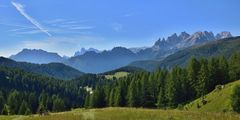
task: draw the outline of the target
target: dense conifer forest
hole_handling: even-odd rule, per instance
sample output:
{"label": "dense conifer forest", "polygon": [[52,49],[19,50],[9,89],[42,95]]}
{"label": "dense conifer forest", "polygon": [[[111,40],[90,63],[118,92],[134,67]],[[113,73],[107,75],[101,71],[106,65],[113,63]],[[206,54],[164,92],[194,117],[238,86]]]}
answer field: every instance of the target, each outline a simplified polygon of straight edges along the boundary
{"label": "dense conifer forest", "polygon": [[[207,59],[200,59],[192,58],[188,61],[188,65],[185,67],[181,67],[175,66],[170,69],[160,68],[153,72],[140,71],[134,72],[125,77],[117,79],[109,80],[105,79],[104,75],[100,74],[86,74],[76,79],[66,81],[26,72],[18,69],[4,67],[0,67],[0,113],[5,115],[10,114],[32,114],[49,111],[54,112],[64,111],[80,107],[90,108],[115,107],[133,107],[156,108],[180,108],[185,104],[197,98],[201,98],[204,103],[204,95],[212,91],[217,85],[221,85],[240,79],[240,53],[235,53],[229,59],[222,56],[214,57]],[[94,89],[92,91],[86,88]]]}

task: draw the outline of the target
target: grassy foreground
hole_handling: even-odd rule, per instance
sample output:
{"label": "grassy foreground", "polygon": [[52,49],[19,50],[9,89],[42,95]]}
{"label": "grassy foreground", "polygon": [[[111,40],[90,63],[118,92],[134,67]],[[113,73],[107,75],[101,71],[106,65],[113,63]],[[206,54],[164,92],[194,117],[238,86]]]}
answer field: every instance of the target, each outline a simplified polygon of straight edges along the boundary
{"label": "grassy foreground", "polygon": [[124,108],[105,108],[103,109],[91,109],[87,110],[83,109],[77,109],[72,111],[59,113],[53,113],[48,116],[40,116],[36,115],[30,116],[0,116],[0,120],[238,120],[240,119],[240,115],[232,113],[223,113],[193,112],[188,111],[172,110],[162,110],[144,109]]}

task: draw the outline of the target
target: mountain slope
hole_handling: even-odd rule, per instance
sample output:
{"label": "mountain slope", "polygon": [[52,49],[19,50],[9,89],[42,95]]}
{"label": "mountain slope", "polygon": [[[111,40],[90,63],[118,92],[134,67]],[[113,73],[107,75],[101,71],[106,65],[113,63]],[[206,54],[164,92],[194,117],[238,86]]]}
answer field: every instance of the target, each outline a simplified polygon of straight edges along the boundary
{"label": "mountain slope", "polygon": [[[233,90],[233,89],[236,85],[240,85],[240,80],[234,82],[221,86],[223,88],[217,88],[213,91],[211,93],[207,94],[205,99],[207,102],[207,104],[203,105],[200,98],[186,105],[185,105],[184,109],[191,111],[196,111],[213,112],[217,112],[230,111],[232,110],[231,103],[231,97]],[[200,107],[198,109],[197,105],[197,103]]]}
{"label": "mountain slope", "polygon": [[88,52],[85,53],[85,54],[74,57],[71,58],[66,61],[65,64],[69,65],[79,70],[89,73],[99,73],[112,70],[126,65],[131,62],[137,59],[137,56],[133,52],[126,48],[122,47],[116,47],[109,51],[104,51],[100,53],[92,52],[94,51]]}
{"label": "mountain slope", "polygon": [[57,63],[41,64],[35,64],[23,62],[17,62],[10,59],[4,58],[5,57],[0,57],[0,66],[8,67],[12,68],[16,68],[24,70],[28,72],[30,72],[44,75],[60,79],[68,80],[71,79],[76,78],[82,75],[83,73],[75,69],[65,65],[61,63]]}
{"label": "mountain slope", "polygon": [[44,64],[54,62],[61,62],[65,59],[63,58],[56,53],[47,52],[43,50],[39,49],[40,50],[34,49],[23,49],[23,50],[15,55],[10,56],[10,59],[12,59],[16,61],[25,62],[35,63],[40,64]]}
{"label": "mountain slope", "polygon": [[179,65],[182,66],[186,65],[189,58],[194,57],[198,58],[202,57],[205,58],[214,56],[223,55],[227,57],[230,56],[235,50],[235,52],[240,51],[240,37],[235,37],[231,38],[227,38],[216,41],[209,42],[205,44],[193,46],[179,51],[171,55],[170,55],[164,59],[159,61],[148,60],[144,61],[136,61],[128,65],[142,68],[148,70],[154,70],[158,67],[165,67],[169,68],[175,65]]}
{"label": "mountain slope", "polygon": [[136,63],[142,65],[142,68],[145,68],[149,66],[154,66],[155,62],[159,63],[159,61],[176,52],[182,49],[193,45],[197,45],[217,40],[221,38],[226,38],[232,36],[230,32],[223,32],[219,33],[215,36],[212,32],[204,31],[199,31],[191,35],[185,32],[180,33],[179,35],[175,33],[169,37],[160,39],[156,41],[154,45],[150,47],[136,48],[129,48],[129,49],[122,47],[116,47],[111,50],[99,51],[92,48],[88,49],[84,49],[84,48],[80,51],[76,52],[74,57],[69,58],[65,58],[60,56],[56,53],[52,53],[41,50],[32,49],[34,50],[25,49],[16,55],[9,57],[17,61],[22,61],[26,62],[42,64],[43,63],[60,62],[73,67],[81,71],[89,73],[100,73],[116,69],[127,65],[134,61],[144,60],[154,60],[152,61],[147,61],[149,64],[144,64],[144,62]]}

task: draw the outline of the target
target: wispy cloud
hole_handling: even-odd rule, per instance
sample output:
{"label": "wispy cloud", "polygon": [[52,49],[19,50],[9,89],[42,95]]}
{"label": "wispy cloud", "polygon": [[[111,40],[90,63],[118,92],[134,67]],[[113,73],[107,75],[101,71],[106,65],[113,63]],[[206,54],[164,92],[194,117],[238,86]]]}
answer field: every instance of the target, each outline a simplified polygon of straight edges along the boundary
{"label": "wispy cloud", "polygon": [[117,32],[122,32],[123,30],[123,25],[119,23],[114,23],[113,26],[113,30]]}
{"label": "wispy cloud", "polygon": [[89,30],[95,28],[92,26],[75,26],[77,27],[72,27],[69,29],[78,30]]}
{"label": "wispy cloud", "polygon": [[22,15],[28,20],[36,27],[41,31],[49,36],[53,36],[47,31],[49,30],[44,29],[42,25],[36,20],[26,13],[24,8],[22,4],[14,2],[12,2],[12,5],[16,8],[18,12]]}

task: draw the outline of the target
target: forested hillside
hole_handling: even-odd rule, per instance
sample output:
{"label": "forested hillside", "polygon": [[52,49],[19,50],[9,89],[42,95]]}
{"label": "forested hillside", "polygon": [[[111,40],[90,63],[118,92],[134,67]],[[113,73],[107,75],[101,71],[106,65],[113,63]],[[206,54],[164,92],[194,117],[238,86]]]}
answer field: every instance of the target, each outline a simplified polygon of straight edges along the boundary
{"label": "forested hillside", "polygon": [[159,69],[154,72],[139,72],[135,73],[103,86],[104,85],[98,85],[92,94],[88,94],[86,98],[85,105],[86,108],[91,108],[112,106],[117,107],[127,107],[125,106],[133,107],[156,108],[175,108],[177,107],[182,108],[184,104],[201,97],[204,102],[204,96],[208,93],[215,89],[215,85],[221,85],[240,79],[240,53],[235,53],[228,59],[223,56],[208,58],[210,59],[199,59],[193,58],[188,61],[188,65],[184,68],[179,67],[175,66],[170,70],[163,69]]}
{"label": "forested hillside", "polygon": [[13,60],[7,58],[1,57],[0,58],[0,66],[3,66],[12,68],[16,68],[24,70],[28,72],[30,72],[45,75],[51,77],[53,77],[59,79],[68,80],[73,79],[79,77],[84,74],[84,73],[77,70],[69,66],[65,65],[61,63],[57,63],[41,64],[36,64],[24,62],[17,62]]}
{"label": "forested hillside", "polygon": [[106,80],[105,75],[86,74],[76,79],[68,81],[59,80],[26,72],[25,71],[11,68],[0,67],[0,108],[1,114],[25,114],[40,113],[46,111],[51,111],[53,112],[69,110],[76,107],[95,108],[112,106],[115,107],[127,107],[125,106],[133,107],[156,108],[183,108],[183,105],[192,101],[198,98],[204,99],[206,94],[212,91],[216,85],[221,85],[240,79],[240,53],[235,53],[228,59],[223,56],[215,57],[207,59],[200,59],[192,58],[188,63],[187,67],[183,68],[176,66],[169,70],[165,69],[159,69],[153,72],[140,71],[132,73],[127,76],[112,80]]}
{"label": "forested hillside", "polygon": [[25,71],[11,68],[0,67],[0,114],[31,114],[39,112],[50,111],[54,112],[70,110],[72,108],[83,107],[85,98],[87,92],[84,87],[87,86],[92,87],[96,86],[93,84],[100,84],[101,81],[105,81],[99,77],[95,75],[85,75],[75,80],[69,81],[59,80],[52,78],[34,74],[26,72]]}

